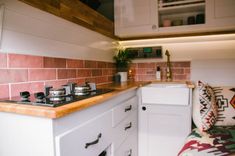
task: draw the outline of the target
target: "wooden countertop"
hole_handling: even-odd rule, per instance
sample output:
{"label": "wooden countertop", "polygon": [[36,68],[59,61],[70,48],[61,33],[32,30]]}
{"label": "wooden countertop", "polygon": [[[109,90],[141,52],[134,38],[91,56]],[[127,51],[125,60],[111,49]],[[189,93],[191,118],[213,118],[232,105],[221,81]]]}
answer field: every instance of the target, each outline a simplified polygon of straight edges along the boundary
{"label": "wooden countertop", "polygon": [[[114,91],[83,100],[75,102],[58,107],[52,108],[53,107],[37,106],[27,105],[11,103],[4,102],[0,102],[0,112],[6,112],[20,114],[35,116],[41,117],[52,118],[52,119],[59,118],[74,112],[82,110],[91,106],[99,104],[111,98],[120,94],[121,92],[134,89],[138,89],[136,88],[152,83],[150,82],[126,82],[128,83],[114,84],[110,84],[99,86],[99,88],[107,88],[114,89]],[[189,88],[193,88],[194,85],[189,83],[185,83],[187,84]],[[160,83],[170,83],[168,82],[157,82]],[[177,82],[172,82],[175,83],[179,83]]]}

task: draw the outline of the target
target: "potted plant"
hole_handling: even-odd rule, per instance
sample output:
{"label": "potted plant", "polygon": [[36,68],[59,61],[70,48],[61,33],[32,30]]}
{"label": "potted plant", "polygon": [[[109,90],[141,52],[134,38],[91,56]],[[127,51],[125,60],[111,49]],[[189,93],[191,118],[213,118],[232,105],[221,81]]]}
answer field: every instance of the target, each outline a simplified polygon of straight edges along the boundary
{"label": "potted plant", "polygon": [[121,76],[121,82],[127,81],[127,72],[132,59],[127,51],[123,50],[119,50],[117,54],[117,56],[116,54],[113,58],[115,61],[116,66],[118,74]]}

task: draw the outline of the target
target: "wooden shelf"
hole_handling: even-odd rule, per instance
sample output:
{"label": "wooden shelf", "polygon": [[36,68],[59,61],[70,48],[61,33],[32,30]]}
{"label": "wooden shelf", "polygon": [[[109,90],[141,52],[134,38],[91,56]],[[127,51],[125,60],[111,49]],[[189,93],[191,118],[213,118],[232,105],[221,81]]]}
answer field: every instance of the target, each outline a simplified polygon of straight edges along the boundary
{"label": "wooden shelf", "polygon": [[198,3],[196,4],[191,4],[179,6],[174,6],[170,7],[160,8],[158,10],[160,14],[173,14],[177,13],[192,12],[196,12],[194,11],[198,12],[206,10],[205,9],[205,3]]}
{"label": "wooden shelf", "polygon": [[196,4],[205,3],[205,0],[179,0],[181,1],[167,2],[159,4],[159,8],[169,8],[177,6],[186,6],[192,4]]}

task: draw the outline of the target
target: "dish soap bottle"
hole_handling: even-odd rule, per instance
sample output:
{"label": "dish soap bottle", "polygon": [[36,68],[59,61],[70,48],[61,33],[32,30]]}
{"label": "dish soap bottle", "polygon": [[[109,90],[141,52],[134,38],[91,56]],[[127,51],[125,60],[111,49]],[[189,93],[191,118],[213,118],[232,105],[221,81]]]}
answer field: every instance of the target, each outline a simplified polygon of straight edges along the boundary
{"label": "dish soap bottle", "polygon": [[157,81],[161,81],[161,71],[159,66],[158,65],[156,72],[156,79]]}

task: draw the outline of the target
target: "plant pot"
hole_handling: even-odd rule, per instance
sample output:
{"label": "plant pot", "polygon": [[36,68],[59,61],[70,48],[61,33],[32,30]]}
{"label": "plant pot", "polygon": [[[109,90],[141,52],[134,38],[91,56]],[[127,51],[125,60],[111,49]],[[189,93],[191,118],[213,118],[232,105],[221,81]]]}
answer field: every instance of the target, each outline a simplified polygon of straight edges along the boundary
{"label": "plant pot", "polygon": [[127,80],[127,72],[118,72],[118,74],[119,74],[121,78],[120,81],[122,82],[126,82]]}

